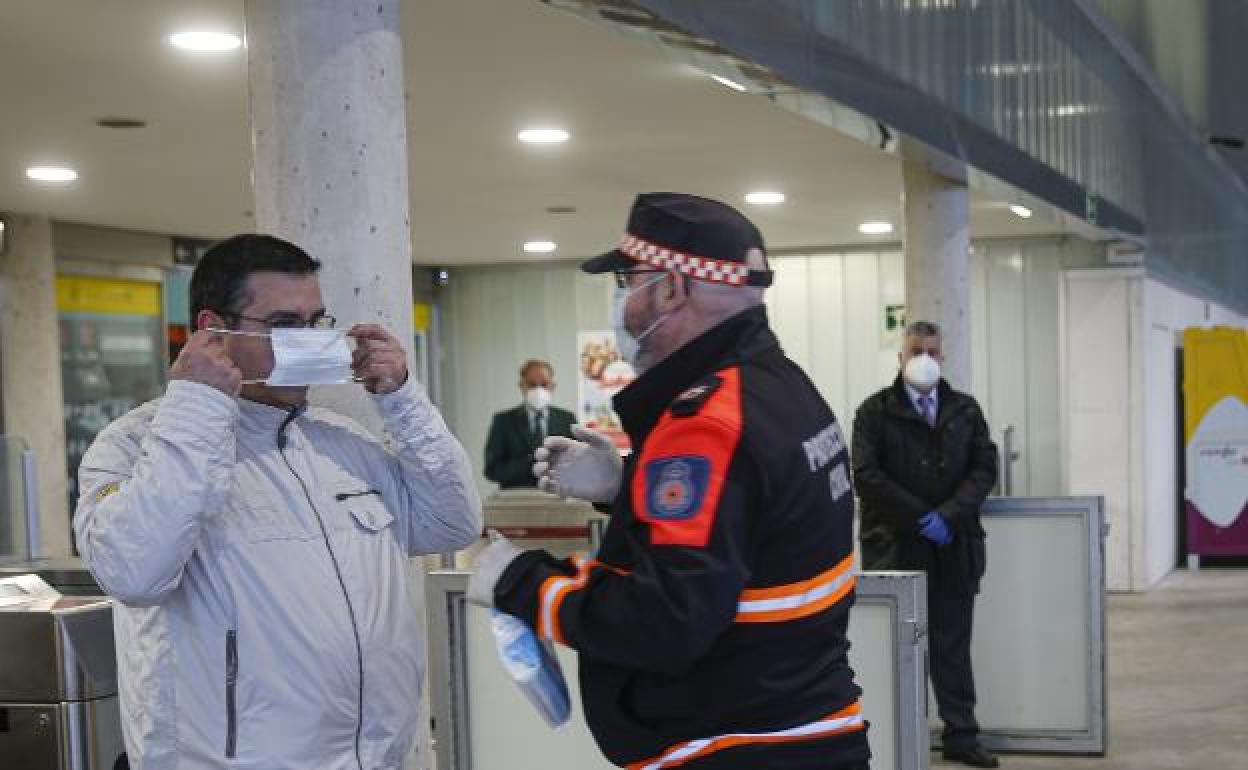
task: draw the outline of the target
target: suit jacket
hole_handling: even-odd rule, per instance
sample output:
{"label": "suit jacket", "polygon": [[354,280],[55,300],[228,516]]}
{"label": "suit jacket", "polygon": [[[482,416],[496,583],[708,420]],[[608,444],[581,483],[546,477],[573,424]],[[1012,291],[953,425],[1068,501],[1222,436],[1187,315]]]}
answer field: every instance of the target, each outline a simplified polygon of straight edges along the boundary
{"label": "suit jacket", "polygon": [[[532,475],[533,453],[542,441],[531,429],[527,407],[523,405],[494,414],[485,449],[485,474],[487,478],[499,484],[502,489],[536,486],[536,478]],[[547,408],[546,435],[571,436],[570,428],[576,421],[575,414],[552,405]]]}
{"label": "suit jacket", "polygon": [[[861,537],[864,569],[927,570],[930,580],[957,591],[976,591],[985,566],[984,531],[980,522],[980,506],[997,482],[998,455],[980,406],[972,396],[953,390],[944,379],[940,383],[936,424],[930,427],[916,409],[900,377],[894,383],[863,402],[855,417],[852,453],[855,486],[861,502]],[[933,510],[944,516],[956,538],[951,545],[938,548],[918,534],[920,517]]]}

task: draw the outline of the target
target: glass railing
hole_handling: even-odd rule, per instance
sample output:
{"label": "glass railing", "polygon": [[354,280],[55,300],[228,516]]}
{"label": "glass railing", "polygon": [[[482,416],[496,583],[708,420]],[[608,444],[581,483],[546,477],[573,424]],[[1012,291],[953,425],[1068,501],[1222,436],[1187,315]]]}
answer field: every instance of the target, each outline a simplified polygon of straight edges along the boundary
{"label": "glass railing", "polygon": [[28,560],[33,557],[31,544],[38,540],[37,519],[28,515],[29,506],[32,501],[29,495],[35,493],[27,487],[33,483],[33,456],[25,439],[18,436],[0,434],[0,564]]}

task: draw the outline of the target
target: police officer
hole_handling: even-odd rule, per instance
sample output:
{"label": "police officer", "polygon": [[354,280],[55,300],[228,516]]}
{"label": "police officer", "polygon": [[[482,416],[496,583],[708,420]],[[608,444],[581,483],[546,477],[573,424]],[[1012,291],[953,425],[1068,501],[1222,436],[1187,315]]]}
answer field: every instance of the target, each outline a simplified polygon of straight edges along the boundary
{"label": "police officer", "polygon": [[768,324],[761,293],[771,280],[759,231],[737,211],[716,201],[683,194],[650,193],[636,199],[620,247],[581,266],[587,273],[616,273],[616,342],[641,375],[613,400],[634,449],[624,463],[606,439],[577,428],[576,439],[549,438],[535,471],[548,491],[610,504],[610,520],[597,560],[556,560],[543,551],[520,552],[503,540],[483,550],[467,594],[470,601],[499,608],[529,622],[541,636],[569,645],[580,653],[580,680],[586,720],[606,758],[619,766],[708,770],[719,768],[865,768],[869,755],[859,697],[847,659],[846,625],[854,594],[851,491],[846,447],[837,420],[804,373],[783,354]]}
{"label": "police officer", "polygon": [[985,534],[980,522],[980,507],[997,480],[997,451],[978,403],[969,395],[954,390],[939,374],[943,359],[940,328],[931,322],[919,321],[908,326],[899,358],[902,370],[893,384],[864,401],[855,417],[853,439],[854,480],[862,508],[861,542],[864,569],[924,570],[927,574],[930,640],[931,677],[944,727],[943,757],[977,767],[998,767],[998,760],[979,744],[970,650],[974,602],[985,567]]}

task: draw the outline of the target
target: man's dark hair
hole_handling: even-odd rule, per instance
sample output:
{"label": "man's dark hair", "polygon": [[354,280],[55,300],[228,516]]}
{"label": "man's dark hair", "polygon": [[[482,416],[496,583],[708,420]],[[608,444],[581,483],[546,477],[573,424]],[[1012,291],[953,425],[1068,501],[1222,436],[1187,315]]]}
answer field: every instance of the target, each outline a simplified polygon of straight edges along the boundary
{"label": "man's dark hair", "polygon": [[195,330],[199,311],[207,309],[226,315],[236,312],[243,303],[245,283],[249,275],[260,272],[274,272],[295,275],[315,274],[322,264],[293,243],[271,236],[259,234],[239,234],[218,242],[207,251],[194,269],[189,288],[190,310],[190,326]]}

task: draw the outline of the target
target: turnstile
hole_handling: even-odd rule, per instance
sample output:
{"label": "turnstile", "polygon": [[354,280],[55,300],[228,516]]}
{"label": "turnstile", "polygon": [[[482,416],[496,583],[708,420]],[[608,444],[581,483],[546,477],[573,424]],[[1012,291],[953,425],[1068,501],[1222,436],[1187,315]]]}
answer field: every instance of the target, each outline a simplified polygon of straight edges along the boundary
{"label": "turnstile", "polygon": [[116,664],[111,601],[103,597],[67,597],[58,595],[36,576],[29,575],[19,580],[11,577],[0,580],[0,692],[0,767],[27,770],[112,770],[126,766],[118,707]]}
{"label": "turnstile", "polygon": [[[610,769],[592,740],[580,708],[574,651],[562,646],[558,650],[573,699],[573,720],[556,732],[548,728],[507,677],[497,660],[485,610],[467,604],[464,597],[469,572],[442,571],[432,573],[427,581],[430,637],[430,694],[435,720],[435,750],[441,770]],[[871,765],[877,770],[924,770],[929,765],[926,705],[926,579],[922,572],[878,572],[860,574],[850,625],[850,661],[864,690],[863,711],[871,726],[868,736],[874,756]]]}
{"label": "turnstile", "polygon": [[12,576],[30,574],[36,575],[64,596],[102,596],[104,593],[79,557],[62,557],[58,558],[40,558],[24,561],[0,564],[0,579]]}

